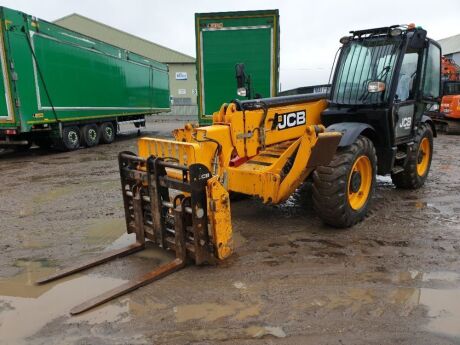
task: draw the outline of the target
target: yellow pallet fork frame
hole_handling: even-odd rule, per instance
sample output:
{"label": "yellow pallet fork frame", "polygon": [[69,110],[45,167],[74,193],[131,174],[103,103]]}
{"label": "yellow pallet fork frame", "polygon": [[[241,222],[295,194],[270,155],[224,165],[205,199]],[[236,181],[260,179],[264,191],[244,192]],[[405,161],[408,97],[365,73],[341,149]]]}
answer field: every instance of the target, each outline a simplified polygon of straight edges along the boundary
{"label": "yellow pallet fork frame", "polygon": [[119,158],[127,231],[136,234],[136,243],[126,248],[106,254],[97,260],[65,270],[39,282],[44,283],[133,252],[144,248],[146,239],[155,242],[159,247],[176,252],[175,260],[139,278],[125,284],[72,309],[71,314],[77,314],[160,278],[185,266],[189,260],[197,264],[211,263],[228,258],[233,253],[233,247],[229,192],[236,192],[258,197],[265,203],[279,203],[287,199],[311,173],[316,167],[330,163],[340,141],[341,133],[327,132],[320,122],[320,115],[327,105],[325,99],[314,99],[310,101],[298,102],[269,106],[262,101],[251,103],[250,108],[236,101],[224,105],[213,116],[213,125],[208,127],[186,126],[173,132],[175,140],[141,138],[138,142],[138,155],[122,151]]}

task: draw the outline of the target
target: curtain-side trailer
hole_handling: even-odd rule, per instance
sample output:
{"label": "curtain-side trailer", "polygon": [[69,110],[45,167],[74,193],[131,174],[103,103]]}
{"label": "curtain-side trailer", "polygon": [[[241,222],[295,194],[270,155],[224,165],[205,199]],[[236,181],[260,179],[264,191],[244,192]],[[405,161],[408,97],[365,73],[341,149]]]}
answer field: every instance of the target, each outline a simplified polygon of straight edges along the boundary
{"label": "curtain-side trailer", "polygon": [[279,10],[261,10],[259,11],[248,11],[209,13],[195,13],[196,47],[199,121],[201,125],[212,123],[212,114],[217,111],[223,103],[238,99],[247,99],[247,96],[238,96],[235,75],[235,68],[237,64],[244,64],[246,73],[250,81],[249,89],[251,94],[250,98],[263,97],[277,97],[279,81]]}
{"label": "curtain-side trailer", "polygon": [[168,67],[156,61],[23,13],[0,6],[0,146],[28,146],[33,142],[40,146],[55,146],[70,150],[78,148],[80,145],[93,146],[99,143],[111,143],[114,139],[119,122],[132,121],[138,126],[145,123],[145,115],[170,111]]}

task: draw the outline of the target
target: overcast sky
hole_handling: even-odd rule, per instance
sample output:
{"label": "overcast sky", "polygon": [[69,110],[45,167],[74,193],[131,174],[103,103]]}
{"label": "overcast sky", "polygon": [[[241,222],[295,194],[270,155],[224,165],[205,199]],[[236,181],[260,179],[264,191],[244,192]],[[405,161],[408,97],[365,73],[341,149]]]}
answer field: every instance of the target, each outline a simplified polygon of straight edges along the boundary
{"label": "overcast sky", "polygon": [[51,21],[75,12],[138,36],[195,57],[194,12],[207,12],[268,9],[280,9],[281,45],[281,77],[282,89],[288,89],[300,86],[327,83],[334,55],[339,45],[339,38],[347,34],[350,30],[384,26],[414,22],[428,30],[428,35],[435,40],[460,33],[460,0],[383,0],[379,1],[365,0],[315,0],[311,1],[289,0],[270,0],[266,1],[246,0],[128,0],[106,0],[102,1],[92,0],[0,0],[0,5],[20,10],[45,20]]}

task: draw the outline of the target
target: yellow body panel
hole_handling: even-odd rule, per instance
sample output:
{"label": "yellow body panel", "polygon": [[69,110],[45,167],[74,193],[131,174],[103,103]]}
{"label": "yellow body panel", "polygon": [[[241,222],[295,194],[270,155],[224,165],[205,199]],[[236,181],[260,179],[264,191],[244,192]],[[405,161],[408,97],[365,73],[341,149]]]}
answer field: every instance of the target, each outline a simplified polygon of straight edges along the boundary
{"label": "yellow body panel", "polygon": [[[328,164],[334,153],[341,137],[340,133],[325,133],[324,128],[320,123],[320,114],[327,106],[325,99],[310,102],[262,109],[239,111],[234,103],[223,105],[220,110],[213,115],[213,125],[206,127],[196,127],[189,125],[172,132],[176,140],[145,138],[139,139],[139,155],[147,159],[151,154],[182,166],[188,166],[199,163],[205,165],[213,176],[208,180],[206,190],[208,198],[208,218],[217,258],[224,259],[230,255],[233,247],[230,210],[228,192],[237,192],[259,197],[264,203],[278,203],[287,199],[314,169],[318,165]],[[181,171],[168,168],[167,173],[169,177],[180,180],[183,176]]]}
{"label": "yellow body panel", "polygon": [[229,193],[228,193],[219,182],[216,175],[207,181],[208,205],[208,214],[217,255],[218,259],[224,259],[232,255],[233,249],[232,228],[230,220],[231,219]]}

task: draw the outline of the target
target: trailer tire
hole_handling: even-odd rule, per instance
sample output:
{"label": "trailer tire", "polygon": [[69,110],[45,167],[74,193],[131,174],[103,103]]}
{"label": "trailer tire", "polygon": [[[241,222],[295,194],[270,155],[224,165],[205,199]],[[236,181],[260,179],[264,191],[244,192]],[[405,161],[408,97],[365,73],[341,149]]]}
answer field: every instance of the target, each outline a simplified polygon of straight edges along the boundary
{"label": "trailer tire", "polygon": [[59,146],[62,150],[69,151],[74,150],[79,148],[80,144],[80,129],[76,126],[67,126],[69,127],[64,127],[62,131],[62,137],[59,141]]}
{"label": "trailer tire", "polygon": [[376,179],[377,161],[376,151],[372,142],[369,138],[360,135],[355,142],[351,145],[338,149],[334,157],[329,165],[317,167],[313,174],[313,205],[315,210],[324,223],[337,228],[344,228],[349,227],[363,220],[367,214],[374,192]]}
{"label": "trailer tire", "polygon": [[414,146],[414,149],[409,151],[404,171],[397,174],[392,174],[391,177],[393,182],[397,188],[406,189],[415,189],[420,188],[424,184],[430,169],[433,151],[433,133],[429,124],[422,123],[417,129]]}
{"label": "trailer tire", "polygon": [[100,132],[98,126],[95,124],[90,124],[83,126],[83,127],[81,131],[81,136],[82,144],[86,146],[87,147],[93,147],[98,145],[99,144],[100,136]]}
{"label": "trailer tire", "polygon": [[100,142],[104,144],[111,144],[115,139],[116,132],[112,123],[110,122],[105,122],[101,124],[100,129]]}

